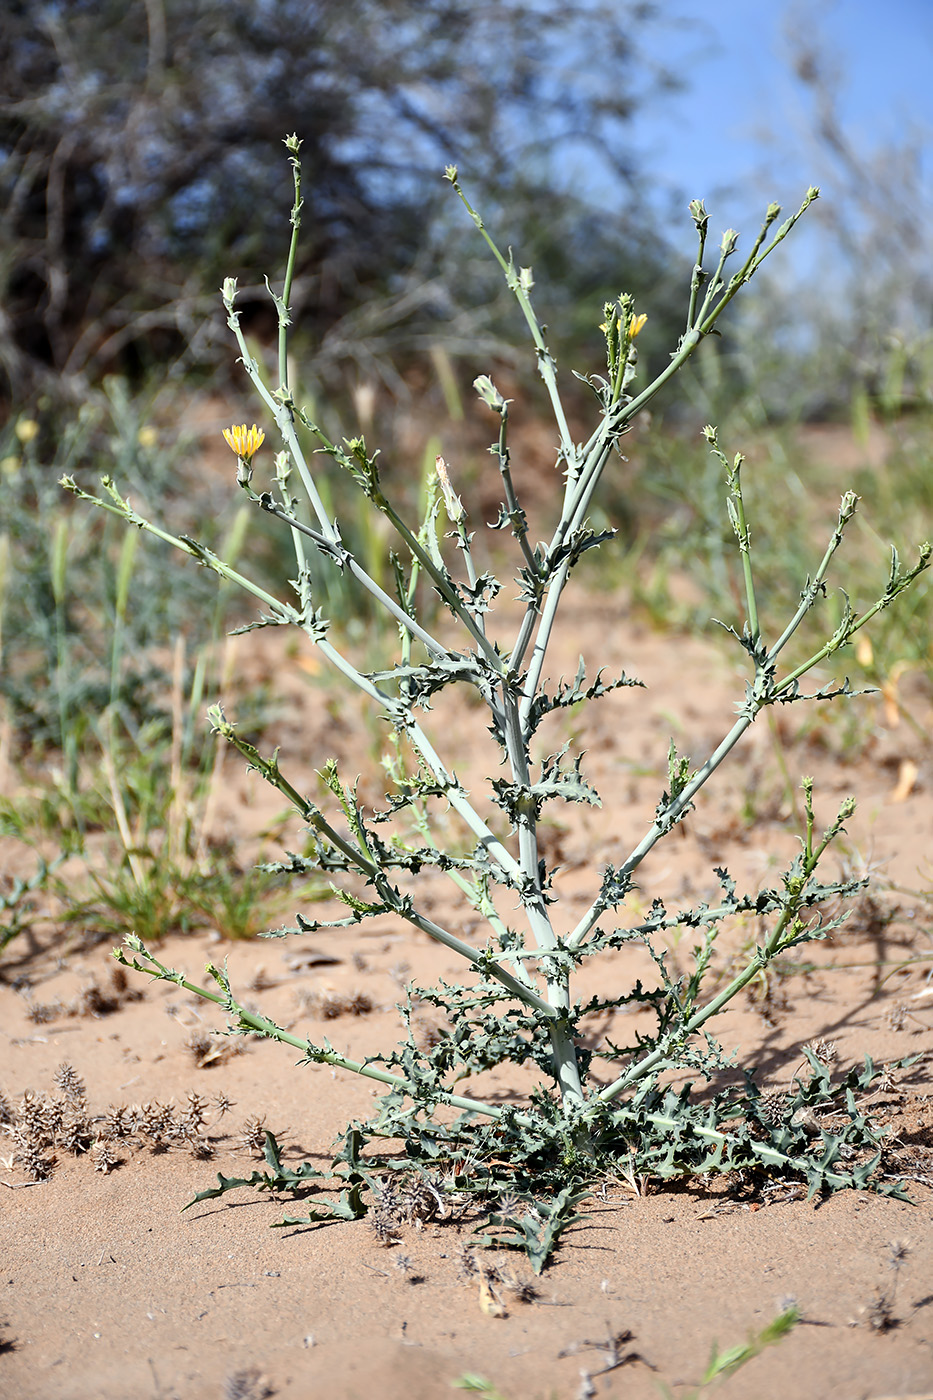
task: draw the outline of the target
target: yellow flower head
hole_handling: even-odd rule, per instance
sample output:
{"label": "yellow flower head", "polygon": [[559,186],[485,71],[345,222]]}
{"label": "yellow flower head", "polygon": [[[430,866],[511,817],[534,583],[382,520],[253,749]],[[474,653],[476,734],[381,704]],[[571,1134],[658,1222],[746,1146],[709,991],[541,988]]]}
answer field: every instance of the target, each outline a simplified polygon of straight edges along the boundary
{"label": "yellow flower head", "polygon": [[21,443],[27,444],[33,441],[37,436],[39,432],[39,423],[33,419],[27,418],[20,418],[17,422],[14,430],[16,436]]}
{"label": "yellow flower head", "polygon": [[241,460],[250,462],[261,446],[264,440],[265,434],[254,424],[248,430],[245,424],[233,426],[223,430],[223,435],[228,444]]}
{"label": "yellow flower head", "polygon": [[634,340],[643,328],[648,318],[646,312],[632,318],[628,328],[628,335],[630,340]]}

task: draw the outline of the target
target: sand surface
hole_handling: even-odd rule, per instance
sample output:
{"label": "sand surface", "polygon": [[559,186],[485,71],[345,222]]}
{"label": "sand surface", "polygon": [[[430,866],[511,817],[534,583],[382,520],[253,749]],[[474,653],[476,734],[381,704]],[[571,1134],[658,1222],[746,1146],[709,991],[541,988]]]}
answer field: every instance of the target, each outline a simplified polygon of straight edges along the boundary
{"label": "sand surface", "polygon": [[[270,1230],[290,1204],[246,1190],[179,1212],[220,1173],[247,1176],[261,1164],[245,1140],[259,1119],[279,1137],[286,1161],[328,1166],[330,1145],[345,1122],[372,1109],[373,1085],[325,1067],[298,1067],[289,1048],[248,1038],[212,1057],[200,1042],[223,1019],[178,988],[132,975],[126,987],[114,986],[109,948],[90,928],[62,934],[49,923],[15,939],[0,963],[0,1086],[16,1115],[28,1093],[62,1097],[54,1074],[66,1062],[86,1086],[87,1111],[98,1124],[117,1106],[168,1104],[182,1118],[195,1094],[206,1106],[196,1145],[177,1140],[158,1152],[143,1131],[119,1140],[112,1169],[59,1149],[50,1179],[32,1182],[10,1137],[0,1137],[0,1392],[5,1400],[253,1400],[263,1396],[367,1400],[434,1400],[466,1374],[481,1375],[508,1400],[657,1397],[661,1381],[681,1396],[700,1381],[714,1340],[724,1349],[744,1340],[794,1300],[804,1319],[790,1335],[713,1391],[736,1400],[856,1400],[933,1395],[933,1151],[930,842],[933,835],[933,765],[928,747],[877,698],[858,699],[860,735],[802,705],[777,715],[779,750],[791,775],[814,774],[820,822],[852,791],[860,806],[827,870],[870,868],[879,884],[842,931],[804,951],[813,968],[774,980],[768,998],[741,997],[715,1028],[769,1090],[787,1089],[810,1040],[834,1041],[837,1073],[870,1054],[877,1062],[917,1055],[874,1095],[871,1112],[894,1134],[887,1172],[903,1177],[913,1203],[848,1192],[809,1204],[792,1184],[707,1180],[676,1184],[609,1178],[537,1280],[522,1256],[469,1250],[476,1216],[428,1221],[387,1249],[366,1221]],[[663,785],[669,737],[695,760],[727,730],[743,684],[738,667],[707,642],[660,636],[631,620],[620,600],[571,594],[550,675],[573,675],[579,650],[645,680],[648,692],[623,690],[592,706],[578,740],[604,808],[554,809],[548,855],[560,863],[561,926],[571,927],[595,891],[601,864],[621,857],[645,828]],[[360,1058],[398,1039],[401,985],[460,975],[456,956],[386,919],[294,941],[219,944],[209,931],[163,940],[158,957],[203,982],[205,962],[228,956],[233,985],[282,1025]],[[691,902],[716,894],[713,866],[725,864],[741,889],[771,882],[795,850],[794,826],[773,732],[762,718],[687,821],[640,870],[640,898]],[[313,771],[335,752],[365,795],[378,795],[379,731],[354,697],[328,707],[311,647],[291,651],[265,634],[240,641],[233,691],[274,673],[280,704],[269,733],[284,766],[314,789]],[[301,840],[286,822],[264,839],[283,802],[227,754],[215,831],[268,854]],[[457,773],[477,791],[486,757],[483,714],[460,701],[431,715]],[[462,936],[478,937],[475,918],[440,874],[426,877],[426,908]],[[581,976],[581,990],[624,988],[645,969],[642,949],[613,953]],[[323,1018],[338,998],[372,1009]],[[723,933],[723,961],[749,933]],[[476,1263],[494,1278],[494,1307],[484,1292]],[[891,1245],[908,1247],[895,1271]]]}

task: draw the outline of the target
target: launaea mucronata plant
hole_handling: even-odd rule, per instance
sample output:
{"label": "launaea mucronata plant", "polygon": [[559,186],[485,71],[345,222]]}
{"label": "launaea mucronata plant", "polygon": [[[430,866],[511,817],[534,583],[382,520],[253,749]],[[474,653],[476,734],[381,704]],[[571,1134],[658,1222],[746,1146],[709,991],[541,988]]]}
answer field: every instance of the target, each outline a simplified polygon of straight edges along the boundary
{"label": "launaea mucronata plant", "polygon": [[[875,1071],[870,1063],[834,1080],[814,1053],[782,1102],[761,1096],[750,1073],[729,1069],[710,1028],[729,1002],[789,949],[824,936],[835,921],[820,914],[828,900],[843,901],[858,886],[820,878],[820,860],[854,808],[847,800],[826,830],[816,830],[810,781],[804,780],[805,830],[798,856],[772,887],[741,894],[723,869],[716,903],[630,915],[625,904],[643,859],[672,833],[762,711],[777,704],[826,704],[849,694],[848,684],[805,690],[804,678],[898,597],[930,562],[930,546],[906,569],[895,554],[876,600],[859,612],[847,603],[823,646],[801,658],[792,645],[803,618],[820,604],[857,497],[845,494],[824,551],[800,585],[799,605],[780,627],[767,631],[758,611],[753,543],[742,488],[742,456],[727,457],[712,426],[705,436],[723,471],[724,504],[739,552],[746,606],[730,628],[747,665],[747,680],[720,738],[698,766],[671,746],[653,820],[618,863],[594,873],[589,907],[567,913],[538,833],[542,813],[553,803],[599,803],[581,757],[543,746],[538,729],[554,711],[587,707],[618,688],[637,706],[637,679],[603,674],[599,655],[585,660],[573,680],[549,686],[546,666],[566,587],[581,558],[613,542],[589,523],[593,496],[636,415],[662,393],[819,194],[810,188],[798,211],[782,222],[774,204],[744,257],[732,229],[707,259],[708,216],[701,200],[689,205],[699,245],[686,299],[685,329],[661,374],[639,387],[636,344],[647,315],[627,292],[599,309],[606,369],[589,376],[595,425],[585,442],[572,435],[550,349],[532,303],[533,274],[501,253],[449,167],[447,177],[514,294],[553,413],[557,500],[550,537],[534,541],[510,468],[509,403],[488,375],[474,381],[481,411],[496,425],[491,455],[501,477],[501,507],[492,526],[511,547],[522,617],[509,636],[496,615],[501,582],[475,562],[470,510],[440,459],[423,520],[408,521],[382,480],[377,453],[360,437],[334,442],[289,387],[290,287],[302,217],[299,140],[286,141],[294,179],[291,244],[282,292],[272,292],[279,323],[278,382],[267,382],[241,331],[234,278],[222,288],[230,328],[261,408],[262,427],[233,427],[226,436],[237,457],[237,483],[255,510],[275,521],[296,556],[292,592],[278,597],[196,541],[140,516],[107,477],[100,496],[65,486],[252,593],[261,609],[254,625],[297,629],[313,642],[336,684],[360,690],[396,740],[384,806],[369,809],[322,754],[326,796],[311,797],[280,768],[277,753],[247,743],[219,706],[210,710],[211,725],[294,807],[309,831],[311,855],[283,860],[282,870],[324,869],[334,879],[348,912],[334,923],[350,941],[359,922],[385,914],[441,943],[463,961],[461,984],[411,988],[412,997],[436,1007],[446,1028],[425,1048],[413,1034],[360,1062],[286,1030],[243,1004],[221,967],[208,967],[212,985],[200,986],[164,964],[135,937],[116,953],[122,963],[217,1003],[233,1031],[270,1036],[315,1062],[372,1079],[385,1088],[372,1122],[350,1125],[334,1160],[329,1188],[293,1221],[374,1213],[382,1221],[444,1214],[453,1200],[477,1195],[490,1205],[478,1241],[520,1247],[539,1270],[595,1181],[620,1169],[656,1178],[742,1169],[791,1175],[817,1193],[847,1186],[899,1190],[879,1172],[879,1134],[857,1106]],[[308,561],[313,551],[367,594],[399,633],[395,662],[369,673],[335,639],[312,591]],[[431,700],[447,687],[469,687],[488,712],[489,756],[485,789],[465,790],[431,722]],[[381,586],[344,541],[321,477],[344,472],[394,535]],[[657,977],[594,999],[574,997],[581,965],[636,942],[652,952]],[[581,1019],[625,1005],[650,1011],[655,1027],[630,1046],[582,1047]],[[713,945],[725,922],[751,914],[764,934],[725,984],[707,992]],[[491,1102],[456,1091],[466,1074],[503,1065],[531,1067],[537,1080],[524,1102]],[[440,870],[455,884],[464,922],[482,920],[480,939],[432,917],[419,898],[418,874]],[[246,1180],[224,1178],[202,1197],[245,1185],[306,1192],[320,1172],[283,1165],[275,1138],[267,1135],[265,1169]],[[661,940],[674,929],[696,940],[690,976],[670,977]],[[436,633],[436,612],[418,608],[426,580],[460,630],[457,646]],[[269,489],[255,490],[253,459],[264,438],[279,443]],[[735,1087],[698,1098],[691,1083],[731,1072]],[[456,846],[442,844],[450,808],[469,835]],[[381,1140],[404,1142],[405,1157],[380,1155]],[[310,937],[320,925],[300,919],[293,936]],[[310,459],[302,449],[299,427],[317,444]]]}

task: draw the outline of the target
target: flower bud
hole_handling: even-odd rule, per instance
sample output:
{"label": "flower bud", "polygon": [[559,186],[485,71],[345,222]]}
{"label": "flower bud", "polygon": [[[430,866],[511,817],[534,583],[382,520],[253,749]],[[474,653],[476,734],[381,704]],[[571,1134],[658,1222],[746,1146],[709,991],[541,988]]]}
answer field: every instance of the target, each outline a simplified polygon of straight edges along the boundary
{"label": "flower bud", "polygon": [[704,201],[700,199],[690,200],[688,208],[692,218],[697,228],[705,231],[709,220],[709,216],[706,211]]}
{"label": "flower bud", "polygon": [[452,523],[457,524],[464,518],[465,512],[461,500],[454,492],[450,482],[445,461],[441,456],[437,456],[435,462],[435,469],[444,500],[447,514]]}
{"label": "flower bud", "polygon": [[473,386],[480,398],[490,407],[494,410],[501,413],[505,407],[507,402],[487,375],[481,375],[474,380]]}

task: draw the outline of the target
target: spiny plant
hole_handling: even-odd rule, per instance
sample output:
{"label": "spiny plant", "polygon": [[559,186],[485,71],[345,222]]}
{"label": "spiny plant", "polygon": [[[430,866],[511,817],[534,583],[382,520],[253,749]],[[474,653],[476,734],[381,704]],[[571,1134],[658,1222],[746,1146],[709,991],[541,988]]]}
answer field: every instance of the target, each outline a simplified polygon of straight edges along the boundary
{"label": "spiny plant", "polygon": [[[665,388],[717,324],[729,305],[819,195],[811,187],[797,212],[779,224],[780,207],[772,203],[749,252],[729,276],[739,234],[727,229],[707,269],[708,214],[699,199],[689,205],[699,247],[688,291],[685,330],[665,369],[637,391],[637,338],[646,318],[626,292],[603,307],[606,373],[581,376],[595,398],[598,422],[586,442],[575,441],[558,387],[557,366],[532,303],[533,274],[500,251],[449,167],[446,176],[497,262],[525,320],[555,420],[562,500],[550,540],[534,543],[510,466],[509,403],[486,374],[474,381],[478,397],[499,424],[492,450],[504,498],[493,528],[512,534],[523,610],[516,634],[507,639],[494,630],[499,580],[477,566],[467,514],[441,458],[421,525],[406,522],[385,488],[377,456],[360,436],[335,443],[292,394],[288,357],[289,300],[302,212],[299,140],[286,140],[294,181],[291,242],[282,291],[272,293],[279,324],[277,384],[268,384],[239,326],[236,279],[224,282],[223,298],[245,369],[281,441],[269,490],[253,488],[253,462],[266,434],[257,425],[227,430],[238,461],[237,482],[254,508],[279,522],[297,560],[292,597],[277,597],[196,539],[147,520],[105,476],[99,497],[64,477],[63,486],[186,554],[259,600],[260,616],[247,627],[285,626],[303,632],[337,676],[368,697],[397,740],[384,807],[367,808],[330,762],[321,769],[328,797],[322,807],[290,780],[277,758],[246,741],[218,704],[208,711],[212,725],[294,808],[310,830],[312,854],[280,862],[280,871],[324,870],[336,878],[347,915],[327,925],[301,918],[289,933],[306,935],[390,914],[457,954],[471,975],[467,984],[411,988],[411,997],[439,1009],[449,1026],[424,1047],[413,1034],[362,1062],[290,1032],[241,1003],[224,969],[209,964],[210,988],[161,963],[137,936],[115,952],[119,962],[213,1001],[226,1012],[231,1033],[264,1035],[299,1050],[304,1064],[325,1063],[386,1086],[373,1120],[348,1126],[328,1176],[343,1186],[336,1201],[318,1196],[314,1166],[286,1167],[273,1134],[265,1135],[265,1169],[246,1179],[222,1177],[199,1200],[245,1185],[315,1197],[309,1210],[281,1224],[358,1217],[403,1186],[419,1198],[418,1218],[449,1213],[451,1200],[486,1202],[479,1242],[523,1249],[539,1271],[595,1182],[617,1173],[620,1160],[653,1177],[740,1171],[784,1173],[805,1181],[811,1194],[854,1186],[899,1192],[882,1174],[883,1135],[859,1109],[856,1096],[877,1073],[870,1061],[834,1082],[817,1057],[779,1105],[765,1101],[747,1068],[730,1088],[700,1098],[692,1084],[730,1071],[729,1060],[708,1029],[718,1014],[784,952],[826,935],[839,921],[819,909],[860,889],[859,881],[818,879],[819,863],[855,808],[848,798],[822,833],[816,829],[810,779],[804,779],[805,820],[800,852],[774,886],[743,895],[723,868],[719,902],[673,910],[657,898],[647,915],[626,920],[623,905],[645,857],[671,834],[762,711],[772,706],[829,701],[852,693],[847,681],[804,693],[800,682],[899,597],[931,562],[929,544],[906,569],[895,552],[880,596],[859,612],[845,599],[841,619],[817,650],[784,664],[801,624],[826,596],[828,571],[858,504],[853,492],[843,496],[835,527],[787,622],[768,637],[758,612],[752,536],[743,496],[741,454],[728,459],[712,426],[704,434],[725,478],[725,508],[741,559],[745,618],[726,627],[747,658],[748,680],[722,738],[698,767],[670,745],[667,781],[647,830],[622,861],[601,871],[583,916],[566,919],[539,826],[546,803],[600,803],[578,757],[548,750],[538,731],[547,716],[640,684],[625,673],[610,679],[581,665],[573,680],[548,687],[545,669],[565,588],[580,560],[612,538],[587,524],[593,495],[635,417]],[[399,628],[397,659],[379,671],[364,671],[334,641],[310,587],[309,550],[355,581]],[[487,709],[491,739],[488,783],[482,798],[464,789],[430,724],[431,701],[448,687],[469,687]],[[325,506],[320,482],[328,462],[351,478],[398,538],[390,559],[394,591],[385,590],[360,563]],[[655,962],[655,984],[576,1000],[573,977],[585,962],[633,944],[645,947]],[[416,876],[440,870],[487,931],[480,948],[425,912]],[[727,984],[704,998],[714,945],[723,924],[738,915],[755,916],[765,933]],[[498,1103],[456,1092],[464,1075],[510,1065],[529,1066],[539,1080],[524,1102]],[[595,1057],[582,1043],[583,1018],[624,1007],[648,1010],[655,1025],[628,1046],[601,1043]],[[690,975],[670,976],[660,940],[677,928],[697,938]],[[442,640],[418,594],[422,579],[438,594],[463,638],[457,649]],[[470,833],[465,849],[439,842],[451,808]],[[318,442],[312,463],[301,450],[299,424]],[[437,530],[442,507],[451,526],[451,549]],[[608,1084],[592,1070],[615,1064]]]}

